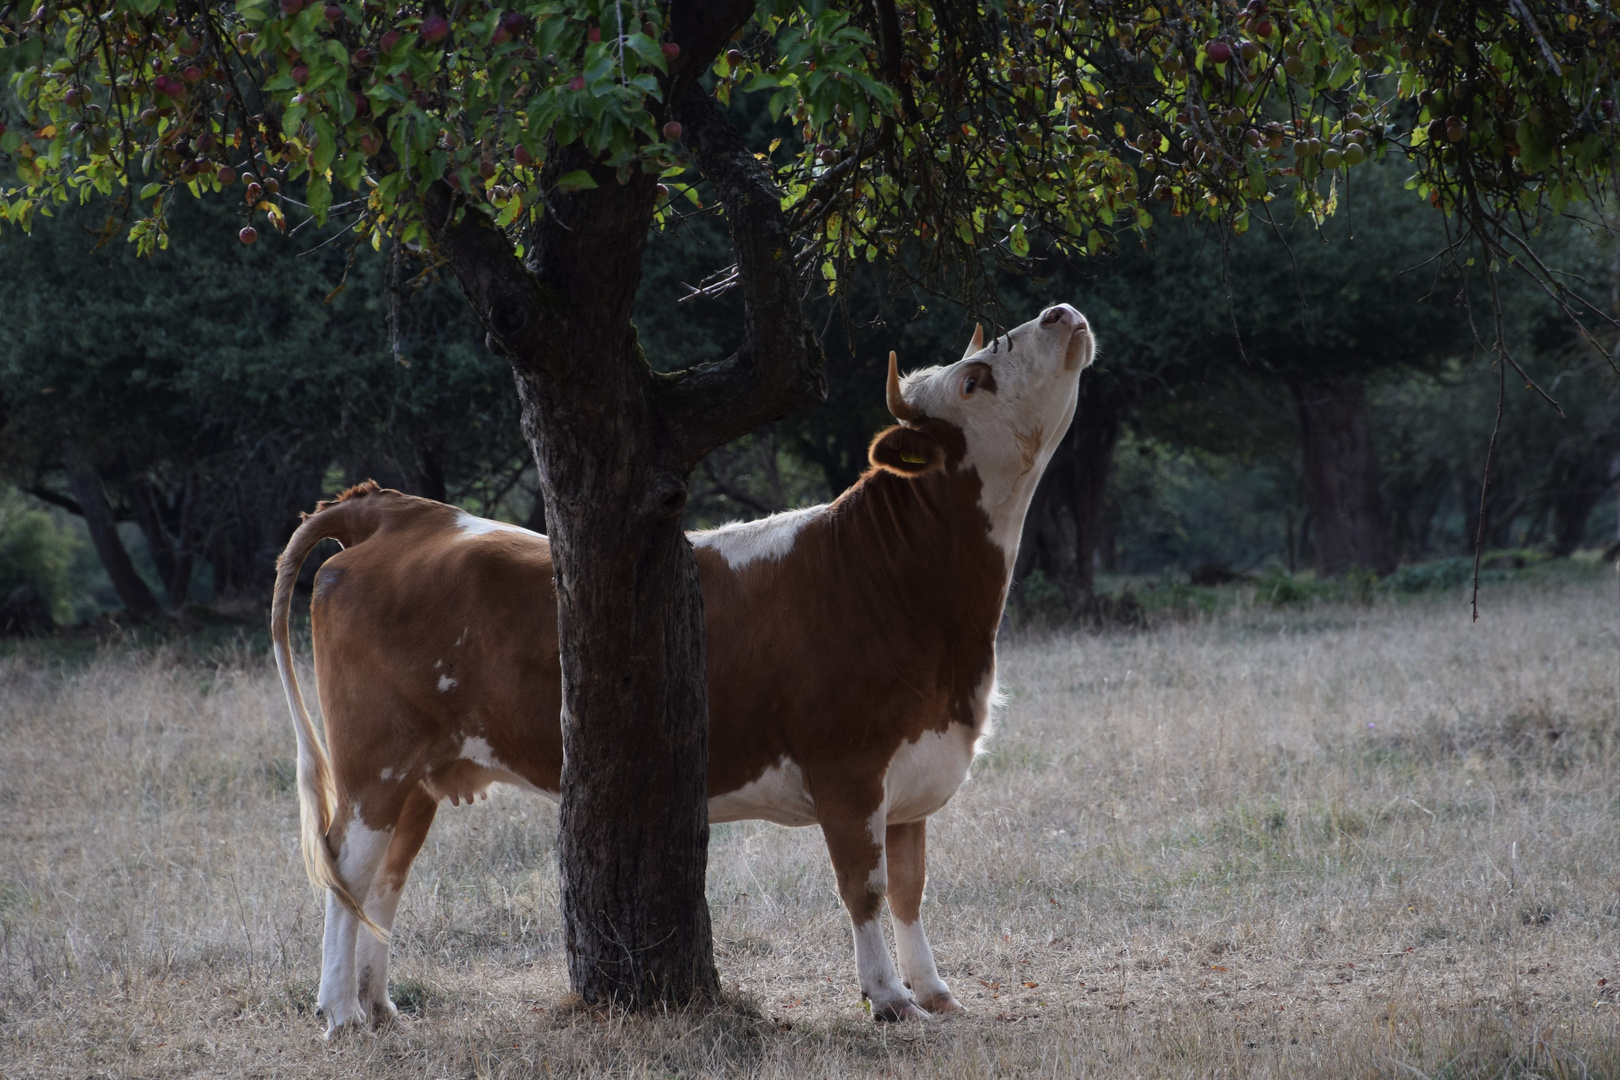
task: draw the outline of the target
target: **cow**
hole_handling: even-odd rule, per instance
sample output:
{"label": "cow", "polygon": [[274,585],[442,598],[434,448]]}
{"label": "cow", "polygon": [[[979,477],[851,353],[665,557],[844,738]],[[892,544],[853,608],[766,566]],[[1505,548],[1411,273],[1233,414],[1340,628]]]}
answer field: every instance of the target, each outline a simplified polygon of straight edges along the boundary
{"label": "cow", "polygon": [[[1079,310],[1062,303],[987,343],[979,327],[961,360],[900,377],[891,352],[886,401],[897,422],[870,443],[870,469],[833,502],[690,534],[703,591],[710,714],[708,808],[711,823],[761,819],[787,826],[820,825],[851,923],[860,988],[878,1020],[916,1020],[963,1010],[939,974],[921,922],[926,821],[954,795],[990,732],[997,699],[995,645],[1025,514],[1040,476],[1075,412],[1080,374],[1094,359],[1094,334]],[[367,482],[320,506],[296,530],[279,561],[272,610],[274,653],[296,732],[302,849],[310,877],[328,892],[318,1004],[332,1031],[395,1016],[387,989],[388,935],[404,883],[442,801],[470,802],[496,782],[559,798],[561,686],[556,599],[549,542],[541,535]],[[315,672],[325,728],[324,749],[299,689],[288,641],[294,583],[311,548],[328,537],[344,546],[315,572],[311,613]],[[878,920],[886,898],[896,941],[898,972]]]}

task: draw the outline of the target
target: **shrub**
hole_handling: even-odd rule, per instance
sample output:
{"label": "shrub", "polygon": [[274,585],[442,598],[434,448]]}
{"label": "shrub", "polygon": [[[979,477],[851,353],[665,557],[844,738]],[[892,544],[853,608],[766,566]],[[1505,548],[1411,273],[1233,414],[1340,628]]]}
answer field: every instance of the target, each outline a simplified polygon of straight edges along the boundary
{"label": "shrub", "polygon": [[13,487],[0,487],[0,600],[22,585],[32,585],[50,604],[53,616],[61,623],[72,619],[70,572],[80,542],[70,530],[60,527],[48,512],[33,506],[25,496]]}

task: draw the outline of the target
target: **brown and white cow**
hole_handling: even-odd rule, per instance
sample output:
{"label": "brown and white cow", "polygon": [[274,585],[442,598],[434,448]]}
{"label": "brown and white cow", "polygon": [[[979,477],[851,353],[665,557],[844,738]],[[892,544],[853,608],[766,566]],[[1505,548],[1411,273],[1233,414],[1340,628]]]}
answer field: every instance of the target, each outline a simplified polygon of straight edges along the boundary
{"label": "brown and white cow", "polygon": [[[962,360],[898,379],[891,354],[888,404],[901,424],[878,435],[870,448],[871,470],[832,503],[691,534],[704,590],[710,696],[709,814],[712,822],[758,819],[823,829],[840,892],[852,920],[859,983],[877,1018],[914,1019],[961,1008],[939,975],[920,921],[926,820],[956,792],[989,729],[995,690],[995,640],[1025,513],[1041,473],[1073,417],[1080,373],[1094,358],[1093,337],[1080,311],[1060,304],[986,346],[979,331]],[[275,653],[297,733],[303,849],[313,879],[329,891],[318,1005],[333,1029],[391,1017],[386,932],[391,926],[402,887],[442,800],[469,801],[495,781],[558,797],[561,760],[558,630],[550,548],[546,537],[367,483],[322,506],[299,527],[280,560],[272,617]],[[312,617],[315,667],[328,744],[324,752],[298,688],[289,650],[288,619],[294,581],[307,553],[325,537],[345,546],[316,573]],[[900,965],[891,960],[878,919],[888,897]]]}

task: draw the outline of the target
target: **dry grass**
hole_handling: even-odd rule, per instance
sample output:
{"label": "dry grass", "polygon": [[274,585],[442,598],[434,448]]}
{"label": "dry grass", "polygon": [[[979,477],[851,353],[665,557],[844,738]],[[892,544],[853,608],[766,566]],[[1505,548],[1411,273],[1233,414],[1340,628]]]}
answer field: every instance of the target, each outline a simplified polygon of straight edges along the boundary
{"label": "dry grass", "polygon": [[1617,867],[1620,608],[1612,581],[1499,588],[1474,627],[1457,600],[1272,614],[1250,611],[1136,635],[1025,638],[1003,648],[1008,707],[992,752],[932,828],[929,921],[942,971],[974,1016],[924,1028],[871,1025],[858,1000],[849,935],[817,832],[747,824],[716,829],[710,892],[721,970],[734,1001],[709,1013],[649,1020],[568,1013],[559,943],[552,809],[511,792],[475,809],[444,809],[401,909],[394,994],[407,1015],[393,1030],[323,1043],[312,1010],[321,918],[297,859],[289,721],[264,658],[244,654],[209,665],[164,652],[112,652],[72,667],[13,656],[0,671],[0,1075],[23,1076],[692,1076],[1412,1076],[1620,1075],[1615,1003],[1602,979],[1620,979]]}

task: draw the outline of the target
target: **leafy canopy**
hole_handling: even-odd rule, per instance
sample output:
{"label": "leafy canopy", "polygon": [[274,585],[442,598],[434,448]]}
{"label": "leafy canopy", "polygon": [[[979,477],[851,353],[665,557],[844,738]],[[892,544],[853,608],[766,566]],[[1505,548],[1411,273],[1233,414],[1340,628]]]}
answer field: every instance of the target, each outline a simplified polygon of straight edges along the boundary
{"label": "leafy canopy", "polygon": [[1497,262],[1518,258],[1577,314],[1578,304],[1530,252],[1527,223],[1613,189],[1620,12],[1599,0],[1261,0],[1191,3],[1108,0],[759,4],[725,50],[685,58],[660,5],[622,0],[237,1],[234,6],[183,0],[45,0],[36,8],[0,7],[0,69],[11,81],[0,144],[16,176],[0,193],[0,218],[22,226],[60,201],[93,193],[130,195],[131,237],[146,251],[165,243],[165,212],[178,192],[245,191],[244,217],[286,230],[289,218],[356,212],[372,237],[425,242],[419,198],[439,179],[461,192],[458,211],[490,215],[521,246],[523,226],[546,212],[547,193],[597,185],[605,173],[546,166],[575,143],[622,179],[635,169],[657,171],[668,183],[661,221],[678,195],[700,202],[666,94],[681,64],[703,64],[702,86],[725,104],[738,94],[764,94],[778,131],[756,150],[775,166],[809,266],[818,265],[831,291],[850,260],[894,259],[935,283],[997,259],[1020,261],[1040,235],[1071,255],[1105,251],[1121,229],[1149,229],[1148,200],[1242,230],[1279,197],[1320,218],[1336,209],[1347,174],[1370,156],[1408,157],[1416,193],[1455,217],[1457,236]]}

